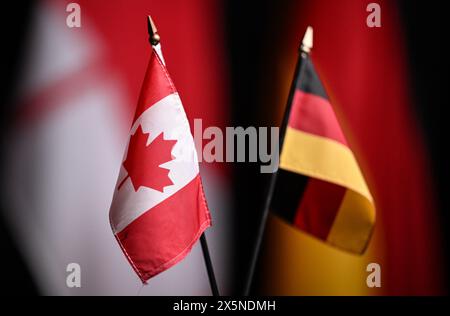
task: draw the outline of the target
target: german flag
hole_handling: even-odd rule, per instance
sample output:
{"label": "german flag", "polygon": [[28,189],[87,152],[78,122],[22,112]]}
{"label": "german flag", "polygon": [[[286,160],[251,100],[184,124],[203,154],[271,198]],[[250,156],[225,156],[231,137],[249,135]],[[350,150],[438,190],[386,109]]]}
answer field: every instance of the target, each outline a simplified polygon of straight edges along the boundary
{"label": "german flag", "polygon": [[375,220],[375,210],[372,197],[356,160],[337,119],[331,103],[309,55],[304,55],[301,59],[303,63],[295,81],[295,88],[280,158],[280,163],[270,209],[276,214],[294,226],[334,246],[359,255],[365,251],[372,232]]}

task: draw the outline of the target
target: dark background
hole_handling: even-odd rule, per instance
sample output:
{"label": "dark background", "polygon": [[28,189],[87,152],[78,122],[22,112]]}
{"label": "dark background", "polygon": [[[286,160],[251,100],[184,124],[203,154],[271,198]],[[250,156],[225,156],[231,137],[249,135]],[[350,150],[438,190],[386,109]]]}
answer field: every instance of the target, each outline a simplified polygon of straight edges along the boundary
{"label": "dark background", "polygon": [[[445,244],[445,258],[449,259],[450,250],[449,221],[449,191],[448,143],[446,117],[449,69],[448,60],[449,55],[447,42],[449,38],[444,1],[431,2],[427,1],[416,2],[403,0],[399,2],[399,9],[407,39],[409,63],[415,101],[415,111],[424,135],[428,152],[432,162],[432,175],[439,204],[439,212]],[[275,70],[271,68],[269,45],[274,44],[281,35],[277,27],[289,4],[289,0],[248,2],[233,0],[225,2],[224,11],[227,35],[226,44],[229,50],[230,60],[232,107],[231,126],[274,126],[280,124],[273,118],[262,116],[261,104],[267,104],[271,102],[261,102],[263,97],[260,92],[270,88],[262,78],[271,76]],[[261,197],[265,196],[269,175],[260,173],[258,163],[237,163],[232,165],[236,219],[236,241],[239,255],[236,257],[235,294],[241,293],[255,236],[257,225],[264,201]],[[20,66],[24,40],[27,35],[29,17],[34,7],[33,2],[25,2],[19,6],[4,5],[3,16],[0,20],[2,33],[2,50],[1,119],[2,137],[7,134],[8,126],[12,113],[10,103]],[[2,218],[0,218],[0,285],[11,295],[20,290],[21,294],[39,294],[37,289],[10,231]]]}

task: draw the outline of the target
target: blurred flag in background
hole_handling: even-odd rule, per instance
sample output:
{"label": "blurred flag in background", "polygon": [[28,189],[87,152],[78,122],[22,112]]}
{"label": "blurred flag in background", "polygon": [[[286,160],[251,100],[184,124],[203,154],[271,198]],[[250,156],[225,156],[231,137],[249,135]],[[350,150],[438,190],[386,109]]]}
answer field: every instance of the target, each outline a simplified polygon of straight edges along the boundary
{"label": "blurred flag in background", "polygon": [[[94,295],[122,294],[135,296],[141,288],[139,280],[131,269],[111,233],[108,218],[108,212],[127,139],[128,131],[143,79],[142,66],[147,63],[150,50],[147,31],[147,14],[151,13],[156,17],[167,52],[166,58],[171,61],[168,67],[186,106],[189,119],[202,118],[205,125],[225,126],[227,121],[226,98],[227,74],[223,65],[222,26],[217,3],[203,0],[193,2],[181,1],[77,1],[81,9],[81,28],[69,28],[66,24],[68,1],[41,0],[36,3],[30,28],[30,37],[26,47],[26,57],[15,104],[15,116],[6,145],[3,183],[7,218],[41,294]],[[222,292],[227,294],[230,284],[227,258],[230,249],[227,236],[229,225],[227,173],[224,168],[210,164],[203,168],[203,177],[208,189],[206,193],[214,216],[220,224],[209,232],[212,259]],[[210,295],[210,289],[199,245],[186,260],[166,273],[155,278],[139,294],[185,294]],[[66,267],[71,262],[80,263],[82,288],[67,288],[66,283]]]}
{"label": "blurred flag in background", "polygon": [[299,57],[302,63],[302,69],[293,83],[295,90],[289,113],[288,123],[282,149],[274,194],[270,209],[294,226],[338,248],[358,254],[364,253],[370,240],[375,222],[375,211],[372,197],[357,162],[336,118],[334,111],[310,57],[303,53],[307,57]]}
{"label": "blurred flag in background", "polygon": [[[404,35],[396,3],[389,1],[380,1],[382,27],[370,29],[365,23],[368,13],[366,9],[368,1],[339,1],[291,2],[288,16],[278,33],[287,35],[279,41],[275,60],[279,61],[277,78],[270,80],[280,82],[278,103],[284,105],[295,61],[298,42],[307,26],[311,25],[314,29],[314,45],[312,56],[348,141],[357,157],[373,195],[377,209],[377,221],[373,238],[366,253],[362,256],[355,256],[332,248],[293,228],[278,218],[272,217],[269,222],[262,280],[264,294],[297,295],[389,295],[434,294],[443,293],[442,263],[443,257],[435,200],[431,190],[430,168],[422,138],[413,111]],[[381,264],[382,288],[370,288],[366,286],[367,264],[372,262]]]}

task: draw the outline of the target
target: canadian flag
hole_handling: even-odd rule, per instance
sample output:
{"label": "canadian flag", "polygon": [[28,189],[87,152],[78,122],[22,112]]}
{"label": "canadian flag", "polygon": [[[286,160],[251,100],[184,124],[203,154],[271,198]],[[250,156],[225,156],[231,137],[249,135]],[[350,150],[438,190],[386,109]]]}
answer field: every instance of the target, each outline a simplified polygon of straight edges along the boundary
{"label": "canadian flag", "polygon": [[151,55],[130,133],[130,137],[121,167],[110,211],[110,221],[112,229],[125,255],[144,284],[150,278],[174,265],[185,257],[206,228],[212,224],[203,190],[199,170],[197,154],[187,118],[179,96],[168,73],[158,44],[152,47]]}

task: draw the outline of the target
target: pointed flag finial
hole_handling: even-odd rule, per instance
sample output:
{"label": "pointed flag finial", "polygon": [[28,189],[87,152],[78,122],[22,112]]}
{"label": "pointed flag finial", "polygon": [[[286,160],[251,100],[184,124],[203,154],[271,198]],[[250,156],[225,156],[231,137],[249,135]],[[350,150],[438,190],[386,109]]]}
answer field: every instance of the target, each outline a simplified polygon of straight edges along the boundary
{"label": "pointed flag finial", "polygon": [[310,52],[313,47],[313,28],[310,26],[308,26],[304,35],[301,45],[300,50],[306,53],[310,53]]}
{"label": "pointed flag finial", "polygon": [[160,37],[157,31],[157,29],[150,15],[148,15],[148,26],[149,40],[152,46],[153,45],[157,45],[160,41]]}

